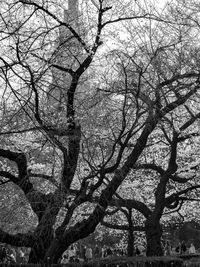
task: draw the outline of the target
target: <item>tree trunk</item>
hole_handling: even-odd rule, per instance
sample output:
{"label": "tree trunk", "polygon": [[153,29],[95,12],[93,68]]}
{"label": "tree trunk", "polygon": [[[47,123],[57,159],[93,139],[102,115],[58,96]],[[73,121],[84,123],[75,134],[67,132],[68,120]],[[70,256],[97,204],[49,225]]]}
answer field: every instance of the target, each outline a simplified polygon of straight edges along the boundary
{"label": "tree trunk", "polygon": [[34,264],[41,263],[43,260],[45,254],[45,250],[41,244],[42,243],[38,241],[31,249],[29,257],[28,263],[32,263]]}
{"label": "tree trunk", "polygon": [[145,224],[146,237],[147,245],[146,255],[149,256],[162,256],[163,254],[162,246],[161,244],[162,228],[159,222],[152,218],[148,218]]}
{"label": "tree trunk", "polygon": [[51,202],[48,207],[46,209],[40,221],[35,230],[34,234],[36,238],[35,239],[34,245],[31,247],[31,251],[29,257],[29,263],[43,263],[45,258],[46,253],[51,245],[55,237],[54,236],[54,231],[53,227],[55,223],[56,218],[56,214],[58,213],[60,205],[57,205],[57,207],[52,206]]}
{"label": "tree trunk", "polygon": [[128,231],[128,242],[127,251],[127,255],[130,257],[134,255],[134,237],[132,229]]}
{"label": "tree trunk", "polygon": [[51,245],[53,239],[54,239],[53,235],[53,231],[50,229],[47,230],[49,231],[44,231],[39,237],[31,249],[29,257],[29,263],[42,263],[44,260],[46,252],[50,246],[50,243]]}
{"label": "tree trunk", "polygon": [[128,240],[127,255],[131,257],[132,256],[134,255],[134,239],[133,228],[132,213],[132,209],[129,209],[128,212],[128,218],[127,216],[129,226],[128,235]]}
{"label": "tree trunk", "polygon": [[64,246],[63,248],[62,243],[62,241],[57,238],[54,238],[54,240],[52,240],[51,244],[47,250],[46,251],[45,257],[43,259],[43,263],[58,263],[58,262],[61,257],[63,253],[68,247],[69,246]]}

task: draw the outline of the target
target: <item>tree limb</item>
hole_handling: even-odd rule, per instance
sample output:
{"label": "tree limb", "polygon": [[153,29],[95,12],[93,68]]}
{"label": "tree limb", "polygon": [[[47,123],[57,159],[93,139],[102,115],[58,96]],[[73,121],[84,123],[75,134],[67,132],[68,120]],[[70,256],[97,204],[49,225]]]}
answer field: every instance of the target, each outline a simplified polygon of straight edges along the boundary
{"label": "tree limb", "polygon": [[21,233],[17,234],[10,234],[0,229],[0,242],[9,244],[13,246],[25,247],[29,247],[33,246],[34,243],[37,242],[32,233],[22,234]]}
{"label": "tree limb", "polygon": [[16,183],[24,192],[25,194],[29,192],[29,191],[33,189],[33,186],[31,182],[27,179],[28,177],[27,162],[25,154],[20,152],[14,152],[9,150],[1,149],[0,150],[0,157],[6,158],[10,160],[15,162],[17,165],[18,171],[18,175],[17,180],[15,176],[9,177],[13,179],[12,181]]}
{"label": "tree limb", "polygon": [[[101,225],[105,226],[105,227],[117,230],[122,230],[127,231],[129,230],[129,226],[127,225],[122,225],[114,224],[107,222],[103,220],[101,221]],[[145,228],[142,226],[133,226],[133,231],[145,231]]]}

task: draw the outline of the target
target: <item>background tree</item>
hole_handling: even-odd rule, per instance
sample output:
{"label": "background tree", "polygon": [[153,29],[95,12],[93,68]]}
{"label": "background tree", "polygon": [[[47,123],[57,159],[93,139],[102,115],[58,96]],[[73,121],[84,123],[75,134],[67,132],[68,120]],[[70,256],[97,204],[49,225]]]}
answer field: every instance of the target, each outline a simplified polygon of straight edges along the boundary
{"label": "background tree", "polygon": [[[198,51],[198,46],[194,32],[194,27],[184,24],[180,21],[176,22],[172,19],[172,23],[167,23],[164,28],[162,22],[138,25],[139,38],[136,43],[136,38],[133,38],[136,29],[127,25],[130,37],[122,50],[115,50],[112,55],[118,62],[119,81],[110,87],[112,92],[118,90],[119,95],[122,91],[122,86],[131,95],[143,102],[144,106],[139,106],[145,115],[146,107],[151,115],[156,109],[160,117],[159,122],[149,137],[146,147],[137,163],[132,168],[131,174],[129,177],[131,184],[138,182],[139,188],[143,184],[149,187],[148,199],[139,204],[144,204],[140,210],[146,218],[145,226],[147,241],[147,255],[161,255],[162,253],[160,238],[162,234],[162,229],[160,224],[160,220],[166,209],[171,209],[174,211],[180,210],[184,201],[194,201],[198,200],[199,187],[197,167],[198,163],[194,166],[190,164],[196,161],[192,155],[194,151],[191,147],[191,140],[195,138],[198,140],[199,135],[198,130],[199,108],[198,90],[192,97],[181,103],[179,101],[185,94],[188,90],[189,95],[192,91],[192,87],[197,85],[199,77],[198,53],[193,54],[192,50]],[[176,100],[180,103],[173,110],[168,110],[166,114],[162,114],[161,110],[167,105],[175,104]],[[131,207],[139,210],[138,205],[138,195],[133,191],[137,197],[132,198],[132,203]],[[135,146],[134,138],[126,146],[130,149]],[[186,162],[188,163],[187,172],[181,169]],[[169,8],[166,18],[174,15]],[[188,158],[188,151],[192,152]],[[186,156],[184,151],[182,151],[187,149]],[[142,172],[138,169],[145,169]],[[140,192],[145,193],[144,189]],[[194,172],[191,174],[192,168]],[[127,199],[124,203],[128,203]]]}
{"label": "background tree", "polygon": [[[107,213],[103,220],[101,222],[102,225],[110,229],[119,230],[126,234],[126,240],[127,246],[126,253],[127,251],[127,256],[131,256],[135,255],[135,232],[140,232],[144,231],[144,227],[142,225],[140,221],[140,218],[136,218],[139,217],[136,213],[132,213],[132,209],[128,209],[120,207],[116,209],[110,213]],[[115,217],[111,216],[113,214],[111,213],[115,213]],[[122,218],[125,217],[124,219]]]}

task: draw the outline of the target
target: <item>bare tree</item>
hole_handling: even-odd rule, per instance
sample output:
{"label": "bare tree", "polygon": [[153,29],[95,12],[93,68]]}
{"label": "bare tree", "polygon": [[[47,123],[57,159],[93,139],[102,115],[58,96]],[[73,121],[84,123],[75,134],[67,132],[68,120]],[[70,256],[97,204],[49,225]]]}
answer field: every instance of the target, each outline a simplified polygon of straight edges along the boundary
{"label": "bare tree", "polygon": [[[198,162],[194,164],[199,156],[195,148],[198,144],[199,132],[198,122],[199,118],[199,82],[198,47],[194,35],[194,29],[190,23],[184,24],[180,20],[177,24],[171,19],[171,23],[165,23],[163,29],[163,23],[143,24],[131,29],[129,21],[127,25],[130,37],[134,37],[136,28],[140,34],[138,40],[129,38],[121,50],[117,49],[111,54],[116,64],[119,79],[108,85],[107,92],[120,95],[124,93],[127,103],[131,101],[131,107],[127,104],[124,110],[124,124],[129,128],[129,122],[134,123],[134,133],[126,144],[121,139],[119,142],[121,146],[126,145],[126,151],[133,151],[138,141],[137,137],[144,133],[140,127],[147,126],[148,130],[152,129],[144,148],[137,162],[132,165],[126,179],[130,184],[135,183],[135,189],[129,197],[126,191],[120,194],[120,199],[114,199],[121,207],[133,208],[142,213],[145,219],[144,223],[147,242],[147,255],[162,255],[161,239],[162,231],[160,220],[164,213],[170,213],[179,211],[185,201],[198,201],[199,196],[198,167]],[[141,138],[140,145],[142,147],[145,139]],[[184,164],[188,164],[187,171],[183,169]],[[184,152],[186,148],[188,152],[187,157]],[[144,189],[150,187],[149,192]],[[137,116],[134,116],[137,111]]]}
{"label": "bare tree", "polygon": [[[60,2],[19,0],[2,3],[1,28],[1,79],[4,92],[2,96],[3,118],[1,134],[6,142],[0,150],[3,167],[1,171],[2,183],[13,183],[22,190],[32,210],[37,216],[38,222],[33,232],[12,234],[1,229],[0,241],[13,245],[31,247],[29,262],[57,262],[61,255],[71,244],[93,232],[104,216],[108,206],[112,204],[114,194],[136,168],[146,168],[141,161],[149,146],[149,139],[153,133],[159,131],[160,125],[168,120],[168,116],[174,112],[181,112],[182,107],[187,111],[186,104],[189,99],[198,97],[199,85],[199,70],[188,68],[173,73],[164,63],[167,53],[173,54],[172,47],[180,44],[175,42],[162,45],[150,51],[148,42],[144,47],[140,42],[140,49],[129,54],[114,51],[115,64],[107,66],[114,76],[104,76],[107,80],[96,89],[96,84],[87,83],[88,77],[94,69],[100,47],[106,38],[105,29],[116,23],[144,19],[151,22],[151,20],[168,23],[160,17],[146,10],[136,2],[128,1],[124,4],[116,2],[110,6],[108,2],[101,0],[93,2],[82,1],[83,15],[78,10],[78,4],[73,6],[70,0],[64,19],[62,19],[63,8]],[[156,194],[156,204],[153,212],[139,201],[131,199],[131,207],[140,210],[145,215],[148,246],[148,254],[162,255],[160,243],[161,229],[159,220],[166,205],[170,207],[176,200],[173,193],[165,198],[167,181],[176,179],[176,155],[177,145],[182,137],[179,132],[174,131],[169,148],[171,155],[166,169],[162,170]],[[74,218],[77,212],[81,212],[89,202],[93,202],[94,198],[99,200],[91,208],[91,215]],[[188,110],[189,119],[181,127],[182,132],[198,118],[198,114],[192,116]],[[44,168],[39,167],[30,169],[31,162],[42,163]],[[47,189],[38,186],[36,178],[46,183]],[[32,137],[32,145],[22,144]],[[132,23],[131,27],[137,32],[138,28]],[[127,9],[127,5],[132,5],[131,11]],[[184,192],[176,194],[179,199]],[[76,17],[80,22],[77,26]],[[38,148],[33,147],[38,142]],[[59,213],[64,210],[62,217]],[[152,251],[149,245],[153,245]]]}

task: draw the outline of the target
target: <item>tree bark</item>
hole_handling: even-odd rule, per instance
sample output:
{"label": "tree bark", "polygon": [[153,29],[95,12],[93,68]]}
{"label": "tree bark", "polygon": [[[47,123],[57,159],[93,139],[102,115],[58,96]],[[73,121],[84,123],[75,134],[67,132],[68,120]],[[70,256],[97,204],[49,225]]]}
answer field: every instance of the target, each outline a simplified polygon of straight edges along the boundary
{"label": "tree bark", "polygon": [[43,263],[47,263],[45,262],[52,263],[58,263],[58,262],[62,255],[64,251],[68,248],[71,243],[70,242],[68,246],[62,246],[62,241],[57,238],[54,238],[51,243],[51,244],[47,250],[46,249],[46,253],[43,259]]}
{"label": "tree bark", "polygon": [[45,253],[44,245],[41,243],[43,243],[42,240],[38,240],[31,249],[29,257],[28,263],[32,263],[34,264],[41,263],[44,257]]}
{"label": "tree bark", "polygon": [[53,229],[52,225],[48,228],[49,227],[45,227],[47,225],[44,225],[44,228],[42,231],[37,233],[38,237],[37,241],[34,244],[31,248],[30,254],[29,257],[29,263],[42,263],[44,259],[46,252],[51,244],[54,238]]}
{"label": "tree bark", "polygon": [[132,209],[128,209],[128,213],[127,215],[129,216],[127,216],[129,228],[128,231],[128,239],[127,254],[129,256],[133,256],[134,254],[134,237],[133,228],[132,213]]}
{"label": "tree bark", "polygon": [[128,242],[127,251],[127,255],[130,257],[134,255],[134,235],[132,230],[130,229],[128,232]]}
{"label": "tree bark", "polygon": [[148,218],[146,221],[145,225],[146,231],[146,236],[147,246],[146,255],[149,256],[162,256],[163,254],[163,252],[161,244],[162,228],[160,224],[159,220],[155,220],[154,218]]}

